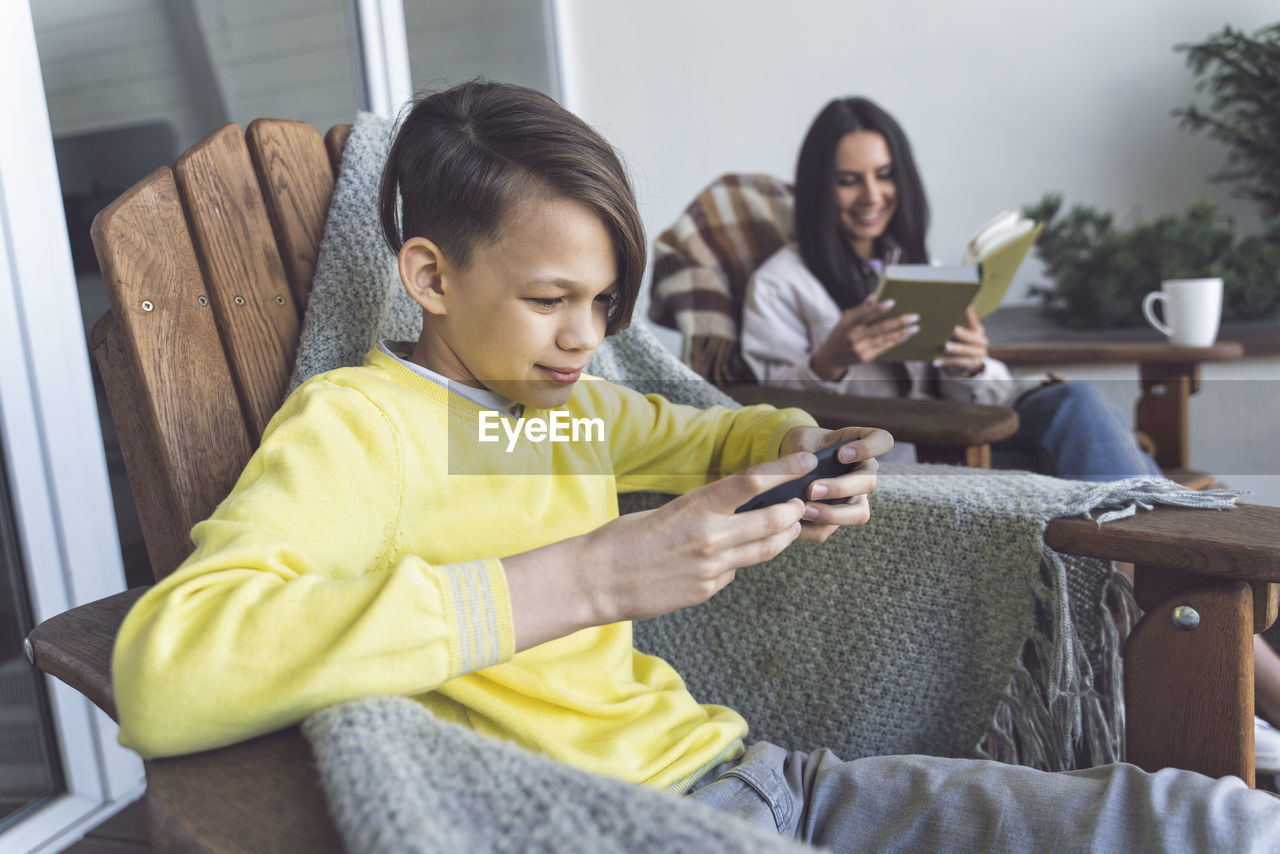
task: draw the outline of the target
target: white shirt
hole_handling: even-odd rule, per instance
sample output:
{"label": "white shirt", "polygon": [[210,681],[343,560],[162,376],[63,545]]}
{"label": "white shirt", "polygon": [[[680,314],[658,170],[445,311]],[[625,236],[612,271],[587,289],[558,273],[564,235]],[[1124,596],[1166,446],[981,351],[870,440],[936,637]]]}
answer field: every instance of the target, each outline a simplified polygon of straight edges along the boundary
{"label": "white shirt", "polygon": [[[837,380],[823,380],[810,368],[810,358],[841,318],[841,309],[791,245],[776,251],[749,279],[744,299],[740,345],[745,362],[764,385],[819,389],[831,393],[876,397],[932,398],[997,405],[1006,403],[1016,387],[1007,367],[997,359],[985,358],[982,371],[970,378],[950,377],[928,362],[850,364],[844,376]],[[914,459],[914,448],[903,442],[885,459],[902,460]]]}

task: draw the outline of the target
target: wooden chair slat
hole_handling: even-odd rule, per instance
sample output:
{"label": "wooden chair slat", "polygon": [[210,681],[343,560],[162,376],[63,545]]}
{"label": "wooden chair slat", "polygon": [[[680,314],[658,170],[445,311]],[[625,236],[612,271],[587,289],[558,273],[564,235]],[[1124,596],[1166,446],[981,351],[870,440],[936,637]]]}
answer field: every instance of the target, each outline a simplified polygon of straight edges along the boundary
{"label": "wooden chair slat", "polygon": [[96,217],[90,230],[113,310],[97,331],[93,346],[109,392],[109,400],[147,536],[147,545],[157,579],[168,573],[190,551],[189,527],[212,512],[231,487],[249,457],[252,446],[184,216],[172,171],[164,166],[131,188]]}
{"label": "wooden chair slat", "polygon": [[[180,495],[168,463],[172,456],[166,449],[166,438],[155,425],[155,419],[144,417],[150,399],[145,390],[145,379],[135,372],[129,343],[116,322],[113,312],[109,311],[92,327],[90,345],[101,376],[142,529],[144,542],[153,574],[158,579],[175,569],[192,549],[188,532],[198,517],[189,496]],[[206,495],[197,503],[204,503],[210,496]]]}
{"label": "wooden chair slat", "polygon": [[246,139],[295,302],[301,313],[305,308],[335,180],[323,139],[313,126],[304,122],[273,119],[260,119],[251,123],[246,132]]}
{"label": "wooden chair slat", "polygon": [[325,145],[329,158],[333,175],[336,180],[340,170],[341,161],[345,146],[353,128],[352,124],[340,124],[332,126],[325,136]]}
{"label": "wooden chair slat", "polygon": [[243,134],[238,126],[229,123],[180,156],[174,170],[233,375],[254,445],[283,399],[291,373],[300,327],[299,317]]}

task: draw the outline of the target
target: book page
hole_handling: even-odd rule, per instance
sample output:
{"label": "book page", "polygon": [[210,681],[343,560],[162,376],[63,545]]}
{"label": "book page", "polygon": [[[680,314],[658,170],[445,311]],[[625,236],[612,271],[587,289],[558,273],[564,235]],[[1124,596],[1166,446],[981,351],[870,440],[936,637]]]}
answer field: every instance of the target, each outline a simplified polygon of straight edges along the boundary
{"label": "book page", "polygon": [[1020,222],[1017,212],[1005,210],[997,214],[977,229],[967,243],[963,257],[963,264],[974,264],[978,262],[987,247],[991,245],[993,240],[1001,240],[1006,231],[1014,228]]}
{"label": "book page", "polygon": [[882,280],[892,279],[897,281],[944,282],[980,282],[980,271],[976,265],[952,265],[948,266],[919,264],[909,264],[907,265],[890,265],[885,269]]}
{"label": "book page", "polygon": [[974,300],[974,308],[979,317],[984,317],[999,307],[1016,273],[1035,240],[1043,228],[1043,224],[1032,224],[1030,229],[988,251],[983,257],[979,265],[981,272],[982,289]]}

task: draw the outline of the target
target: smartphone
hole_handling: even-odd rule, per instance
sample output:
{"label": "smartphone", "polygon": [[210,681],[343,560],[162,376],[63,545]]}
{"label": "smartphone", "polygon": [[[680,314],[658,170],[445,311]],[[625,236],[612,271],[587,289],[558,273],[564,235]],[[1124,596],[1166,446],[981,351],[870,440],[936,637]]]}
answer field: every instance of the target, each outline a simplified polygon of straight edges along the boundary
{"label": "smartphone", "polygon": [[814,469],[804,475],[763,492],[737,508],[736,514],[783,502],[795,497],[805,499],[808,485],[815,480],[836,477],[860,467],[860,462],[846,463],[839,462],[836,455],[838,448],[849,442],[845,441],[815,452],[818,462]]}

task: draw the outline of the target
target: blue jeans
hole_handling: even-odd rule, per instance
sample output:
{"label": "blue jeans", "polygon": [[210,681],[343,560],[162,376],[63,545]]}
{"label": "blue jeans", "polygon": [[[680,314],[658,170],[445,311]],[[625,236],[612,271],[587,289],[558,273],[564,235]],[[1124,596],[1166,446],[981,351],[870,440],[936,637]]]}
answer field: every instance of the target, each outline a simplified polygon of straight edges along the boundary
{"label": "blue jeans", "polygon": [[1042,386],[1023,396],[1015,405],[1020,422],[1018,430],[1010,437],[992,445],[992,467],[1003,469],[1021,469],[1064,478],[1091,481],[1106,481],[1138,476],[1161,476],[1160,467],[1138,445],[1132,429],[1120,412],[1093,384],[1073,381]]}
{"label": "blue jeans", "polygon": [[1071,772],[1047,772],[989,761],[913,756],[873,757],[844,762],[825,749],[805,755],[759,741],[738,761],[717,766],[695,785],[687,796],[784,836],[836,851],[971,852],[1260,852],[1280,849],[1280,798],[1247,787],[1239,777],[1214,779],[1188,771],[1165,769],[1153,774],[1124,763]]}

